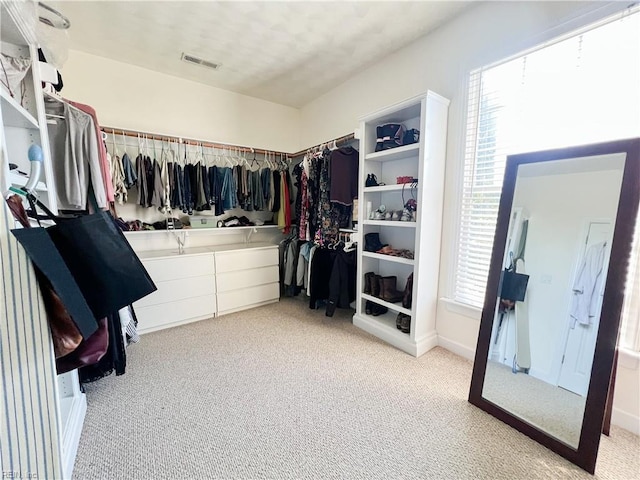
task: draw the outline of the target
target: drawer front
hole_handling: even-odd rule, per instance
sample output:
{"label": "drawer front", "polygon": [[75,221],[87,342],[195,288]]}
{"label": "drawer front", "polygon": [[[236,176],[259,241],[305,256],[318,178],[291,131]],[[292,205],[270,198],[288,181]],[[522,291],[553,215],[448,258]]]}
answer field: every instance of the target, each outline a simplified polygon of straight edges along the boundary
{"label": "drawer front", "polygon": [[250,249],[226,252],[215,252],[216,264],[216,271],[220,273],[251,269],[274,265],[279,265],[277,245],[272,248]]}
{"label": "drawer front", "polygon": [[170,258],[152,259],[142,260],[143,264],[149,273],[154,282],[159,282],[178,279],[208,275],[213,275],[215,271],[214,266],[213,255],[199,255],[191,256]]}
{"label": "drawer front", "polygon": [[217,293],[218,305],[218,312],[224,312],[230,310],[236,309],[271,300],[275,300],[279,298],[279,283],[264,285],[246,288],[241,290],[236,290],[231,292]]}
{"label": "drawer front", "polygon": [[248,270],[244,270],[233,272],[220,273],[216,275],[216,287],[218,292],[227,292],[240,289],[277,282],[279,281],[279,274],[278,265],[267,267],[255,268]]}
{"label": "drawer front", "polygon": [[215,295],[205,295],[205,296],[190,298],[168,303],[143,307],[135,308],[135,312],[138,320],[138,330],[141,334],[150,329],[157,329],[162,326],[187,320],[192,318],[201,317],[208,315],[213,317],[216,310],[216,300]]}
{"label": "drawer front", "polygon": [[134,303],[136,307],[141,307],[166,303],[189,298],[215,294],[215,279],[213,275],[206,276],[156,282],[158,290]]}

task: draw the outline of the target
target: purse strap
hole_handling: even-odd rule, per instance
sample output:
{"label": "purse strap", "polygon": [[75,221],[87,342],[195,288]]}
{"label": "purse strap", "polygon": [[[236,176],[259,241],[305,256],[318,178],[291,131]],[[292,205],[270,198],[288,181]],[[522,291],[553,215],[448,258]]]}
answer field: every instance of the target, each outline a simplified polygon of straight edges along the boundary
{"label": "purse strap", "polygon": [[[50,211],[46,205],[45,205],[38,199],[32,193],[26,192],[26,197],[29,203],[30,207],[30,212],[28,212],[28,216],[37,220],[39,225],[41,220],[50,220],[57,224],[58,220],[58,217]],[[40,208],[46,215],[39,215],[37,212],[36,206]]]}

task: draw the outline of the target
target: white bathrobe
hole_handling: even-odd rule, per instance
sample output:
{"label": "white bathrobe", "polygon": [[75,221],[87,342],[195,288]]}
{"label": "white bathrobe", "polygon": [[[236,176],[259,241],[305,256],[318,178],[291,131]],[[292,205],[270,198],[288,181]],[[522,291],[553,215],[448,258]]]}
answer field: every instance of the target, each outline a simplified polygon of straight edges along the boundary
{"label": "white bathrobe", "polygon": [[573,286],[573,298],[570,316],[571,328],[575,326],[576,322],[585,325],[590,325],[593,319],[598,313],[599,293],[597,288],[603,272],[603,268],[606,246],[606,242],[602,242],[593,245],[587,250]]}

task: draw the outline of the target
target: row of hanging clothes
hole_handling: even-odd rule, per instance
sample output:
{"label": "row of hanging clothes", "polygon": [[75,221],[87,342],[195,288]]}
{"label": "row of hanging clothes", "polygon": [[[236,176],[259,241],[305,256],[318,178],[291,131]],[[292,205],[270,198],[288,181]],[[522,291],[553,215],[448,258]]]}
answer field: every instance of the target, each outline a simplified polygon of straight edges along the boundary
{"label": "row of hanging clothes", "polygon": [[95,198],[95,203],[99,209],[108,209],[110,203],[114,201],[114,191],[111,181],[111,168],[95,111],[91,106],[71,101],[50,93],[45,93],[45,109],[55,185],[59,210],[67,211],[87,211],[91,192]]}
{"label": "row of hanging clothes", "polygon": [[351,146],[338,148],[334,143],[333,148],[322,146],[314,151],[309,151],[293,169],[297,191],[295,206],[299,227],[299,239],[313,241],[320,246],[336,243],[340,228],[351,228],[354,202],[358,195],[359,152]]}
{"label": "row of hanging clothes", "polygon": [[274,222],[288,234],[292,221],[292,182],[286,159],[273,153],[266,154],[259,160],[253,152],[253,158],[247,158],[247,151],[238,149],[220,149],[183,143],[150,140],[144,136],[138,136],[138,153],[134,161],[129,157],[124,132],[120,143],[116,134],[112,134],[113,153],[113,172],[112,181],[117,201],[121,204],[129,202],[129,189],[136,188],[137,194],[134,200],[139,207],[146,208],[154,207],[166,215],[174,209],[192,216],[195,212],[210,211],[217,216],[237,208],[247,211],[268,211],[274,213]]}
{"label": "row of hanging clothes", "polygon": [[325,307],[325,314],[332,317],[336,308],[349,308],[356,297],[356,279],[357,241],[351,237],[356,235],[348,232],[339,232],[337,242],[327,245],[320,245],[316,243],[300,239],[296,227],[279,245],[280,264],[281,296],[295,296],[303,294],[309,297],[309,308],[314,309]]}
{"label": "row of hanging clothes", "polygon": [[295,165],[293,172],[297,189],[295,206],[298,229],[280,242],[281,266],[281,286],[283,295],[294,296],[303,293],[309,297],[309,307],[314,310],[326,304],[326,316],[332,316],[336,308],[348,308],[355,299],[356,281],[356,255],[357,243],[354,235],[340,229],[350,229],[352,225],[354,200],[358,195],[359,152],[349,145],[338,149],[334,141],[332,148],[324,145],[313,151],[308,151],[300,163]]}

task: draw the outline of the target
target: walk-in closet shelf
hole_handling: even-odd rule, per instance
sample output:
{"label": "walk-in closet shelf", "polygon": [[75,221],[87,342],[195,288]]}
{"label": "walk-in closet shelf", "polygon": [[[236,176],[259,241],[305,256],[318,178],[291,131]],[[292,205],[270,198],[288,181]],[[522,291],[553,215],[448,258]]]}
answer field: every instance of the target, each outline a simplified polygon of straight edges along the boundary
{"label": "walk-in closet shelf", "polygon": [[[353,318],[354,324],[412,355],[419,356],[437,344],[435,325],[442,219],[447,116],[449,101],[434,92],[429,92],[361,118],[359,216],[364,248],[367,234],[378,234],[380,241],[396,250],[410,250],[414,259],[360,250],[358,257],[358,274],[356,312]],[[409,276],[413,274],[412,303],[404,308],[402,302],[392,303],[365,291],[365,274],[369,272],[385,277],[397,277],[395,288],[403,293]],[[400,123],[407,129],[419,129],[420,135],[419,142],[376,152],[377,127],[388,123]],[[417,206],[414,221],[383,220],[367,218],[367,203],[375,210],[381,205],[385,205],[387,211],[401,211],[409,199],[415,199]],[[410,315],[411,321],[409,333],[404,333],[395,326],[398,314]],[[397,177],[408,176],[417,179],[417,185],[397,184]],[[387,312],[377,315],[366,311],[371,304],[388,308]],[[368,174],[374,174],[378,182],[385,185],[365,187],[365,181]]]}

